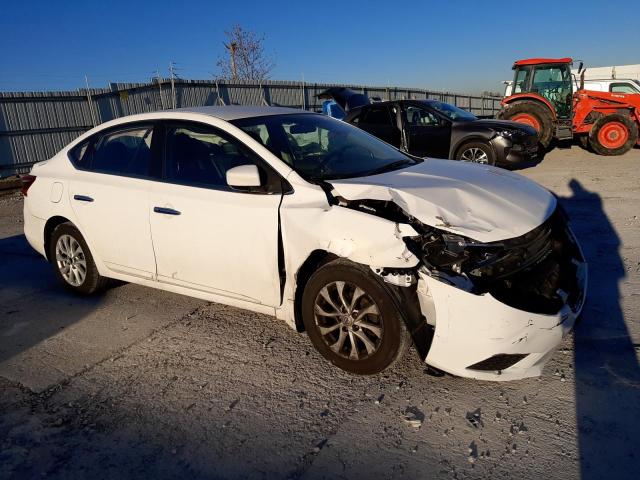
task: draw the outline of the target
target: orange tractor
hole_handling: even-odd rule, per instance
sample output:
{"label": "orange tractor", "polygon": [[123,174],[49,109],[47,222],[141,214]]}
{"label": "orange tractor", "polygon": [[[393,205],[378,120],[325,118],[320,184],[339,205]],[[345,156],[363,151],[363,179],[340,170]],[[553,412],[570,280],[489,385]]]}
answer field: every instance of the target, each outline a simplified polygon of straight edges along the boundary
{"label": "orange tractor", "polygon": [[584,72],[580,63],[580,86],[574,90],[575,83],[571,72],[572,58],[554,59],[537,58],[516,61],[513,66],[515,73],[511,95],[502,100],[502,108],[497,117],[530,125],[537,130],[540,142],[546,149],[553,139],[562,140],[577,138],[584,147],[590,146],[592,150],[601,155],[620,155],[630,150],[639,142],[638,135],[640,120],[640,94],[628,94],[592,91],[584,90]]}

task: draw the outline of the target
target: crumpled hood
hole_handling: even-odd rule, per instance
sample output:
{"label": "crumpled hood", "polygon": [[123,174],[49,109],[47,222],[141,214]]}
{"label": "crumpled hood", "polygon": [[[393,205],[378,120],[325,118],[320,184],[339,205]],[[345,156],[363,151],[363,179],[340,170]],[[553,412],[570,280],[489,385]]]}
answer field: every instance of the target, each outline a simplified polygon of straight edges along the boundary
{"label": "crumpled hood", "polygon": [[334,193],[348,200],[382,200],[393,201],[403,210],[425,224],[468,237],[483,242],[497,241],[520,236],[532,230],[544,222],[556,208],[556,198],[547,190],[536,183],[520,175],[504,170],[489,166],[446,160],[427,159],[422,163],[400,170],[366,177],[329,181],[335,189]]}

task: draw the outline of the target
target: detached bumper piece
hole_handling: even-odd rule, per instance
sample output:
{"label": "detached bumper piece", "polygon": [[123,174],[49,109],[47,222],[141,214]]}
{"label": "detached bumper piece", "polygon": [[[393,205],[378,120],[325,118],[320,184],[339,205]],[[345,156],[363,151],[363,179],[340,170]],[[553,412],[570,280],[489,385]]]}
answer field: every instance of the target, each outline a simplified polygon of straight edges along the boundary
{"label": "detached bumper piece", "polygon": [[540,375],[545,365],[565,336],[571,331],[584,303],[587,284],[587,267],[578,243],[560,213],[556,212],[549,221],[524,236],[504,242],[508,253],[492,264],[492,269],[483,268],[482,275],[472,278],[473,288],[461,288],[462,283],[456,283],[425,269],[420,271],[417,291],[422,311],[429,323],[435,327],[432,344],[425,360],[427,364],[456,376],[488,380],[514,380]]}

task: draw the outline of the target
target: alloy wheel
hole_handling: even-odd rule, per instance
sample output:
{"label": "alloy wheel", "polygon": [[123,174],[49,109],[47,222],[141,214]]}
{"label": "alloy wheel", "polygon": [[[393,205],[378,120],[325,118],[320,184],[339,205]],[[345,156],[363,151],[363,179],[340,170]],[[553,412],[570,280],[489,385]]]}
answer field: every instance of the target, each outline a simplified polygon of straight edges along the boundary
{"label": "alloy wheel", "polygon": [[359,287],[349,282],[335,281],[324,286],[316,297],[314,307],[315,323],[324,342],[335,354],[350,360],[362,360],[373,355],[380,347],[384,330],[383,321],[379,308],[370,296]]}
{"label": "alloy wheel", "polygon": [[56,244],[55,253],[57,266],[63,278],[71,285],[75,287],[81,286],[85,281],[87,274],[87,265],[85,255],[81,245],[76,239],[69,235],[65,234],[60,236]]}
{"label": "alloy wheel", "polygon": [[472,147],[467,149],[462,152],[461,157],[462,160],[476,163],[487,164],[489,163],[487,154],[481,149],[476,147]]}

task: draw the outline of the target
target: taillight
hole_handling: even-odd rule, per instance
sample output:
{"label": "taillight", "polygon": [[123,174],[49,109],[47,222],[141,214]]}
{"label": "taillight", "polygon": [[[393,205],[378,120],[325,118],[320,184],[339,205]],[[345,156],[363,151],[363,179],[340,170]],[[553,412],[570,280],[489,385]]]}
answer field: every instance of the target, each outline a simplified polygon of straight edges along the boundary
{"label": "taillight", "polygon": [[26,197],[27,195],[28,190],[35,181],[36,180],[36,176],[30,175],[25,175],[21,177],[22,184],[21,193],[21,194]]}

